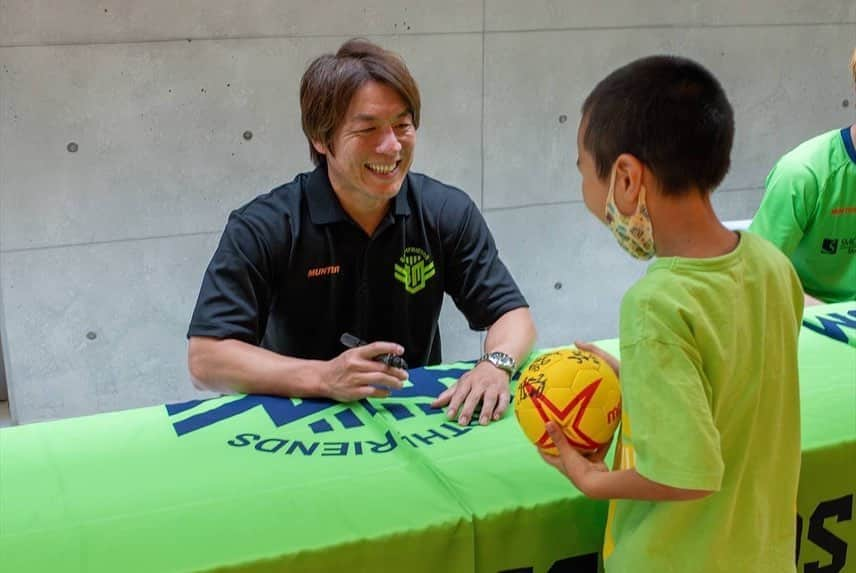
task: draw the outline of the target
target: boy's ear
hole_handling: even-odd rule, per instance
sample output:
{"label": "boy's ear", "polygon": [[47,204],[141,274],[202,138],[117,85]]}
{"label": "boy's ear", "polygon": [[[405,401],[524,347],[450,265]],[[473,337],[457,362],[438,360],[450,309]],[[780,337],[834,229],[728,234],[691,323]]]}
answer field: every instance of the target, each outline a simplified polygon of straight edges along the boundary
{"label": "boy's ear", "polygon": [[618,156],[616,160],[616,167],[614,195],[615,201],[619,211],[626,215],[631,215],[636,211],[639,193],[643,184],[644,164],[632,154],[625,153]]}

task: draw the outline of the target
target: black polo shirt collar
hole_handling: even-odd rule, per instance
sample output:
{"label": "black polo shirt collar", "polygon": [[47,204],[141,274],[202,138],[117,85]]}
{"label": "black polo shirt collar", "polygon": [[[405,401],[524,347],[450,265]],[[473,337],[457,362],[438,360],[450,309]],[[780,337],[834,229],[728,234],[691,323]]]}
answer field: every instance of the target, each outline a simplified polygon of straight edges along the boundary
{"label": "black polo shirt collar", "polygon": [[[304,191],[312,223],[316,225],[322,225],[350,220],[350,218],[342,207],[330,183],[325,164],[316,168],[311,174]],[[410,174],[408,174],[405,178],[399,191],[393,200],[393,207],[392,212],[396,216],[406,216],[410,214],[408,198]]]}

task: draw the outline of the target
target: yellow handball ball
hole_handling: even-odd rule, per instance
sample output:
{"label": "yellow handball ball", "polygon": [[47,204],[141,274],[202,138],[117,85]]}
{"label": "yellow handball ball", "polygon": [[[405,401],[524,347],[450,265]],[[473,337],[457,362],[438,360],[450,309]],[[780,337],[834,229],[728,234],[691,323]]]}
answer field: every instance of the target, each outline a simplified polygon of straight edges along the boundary
{"label": "yellow handball ball", "polygon": [[545,429],[546,422],[552,420],[562,428],[568,442],[579,451],[593,451],[609,442],[621,418],[621,398],[619,382],[615,373],[605,360],[589,352],[573,348],[548,352],[534,359],[520,375],[515,394],[514,412],[523,431],[534,444],[547,453],[557,455],[558,451]]}

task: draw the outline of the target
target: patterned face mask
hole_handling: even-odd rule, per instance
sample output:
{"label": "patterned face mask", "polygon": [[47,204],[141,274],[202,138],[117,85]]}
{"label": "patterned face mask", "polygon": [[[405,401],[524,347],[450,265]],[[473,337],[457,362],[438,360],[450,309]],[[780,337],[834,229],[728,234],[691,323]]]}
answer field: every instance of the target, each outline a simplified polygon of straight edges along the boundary
{"label": "patterned face mask", "polygon": [[611,176],[605,210],[605,216],[607,225],[610,229],[621,247],[636,259],[645,260],[651,259],[655,254],[655,250],[652,224],[645,200],[646,188],[642,186],[639,196],[636,212],[629,216],[622,214],[616,206],[614,198],[614,190],[616,173],[614,169]]}

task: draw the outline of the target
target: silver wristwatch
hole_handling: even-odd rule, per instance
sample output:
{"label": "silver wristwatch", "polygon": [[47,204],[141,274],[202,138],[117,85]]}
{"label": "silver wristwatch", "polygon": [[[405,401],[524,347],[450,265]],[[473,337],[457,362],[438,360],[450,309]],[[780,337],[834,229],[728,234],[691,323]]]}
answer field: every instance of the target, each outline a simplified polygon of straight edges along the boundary
{"label": "silver wristwatch", "polygon": [[515,359],[506,353],[499,351],[494,351],[492,352],[486,353],[480,357],[477,363],[480,363],[485,361],[489,362],[496,367],[506,372],[512,377],[517,368],[517,365]]}

